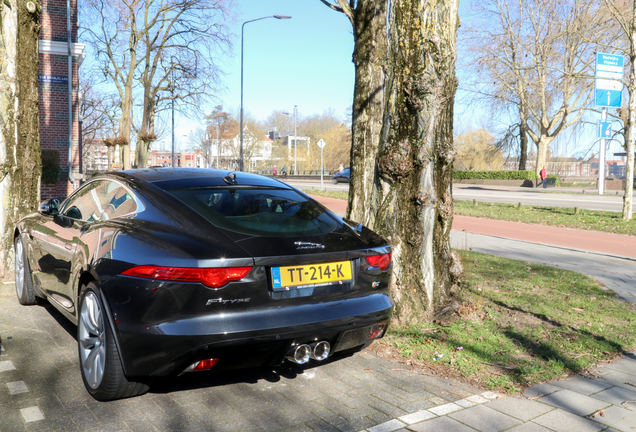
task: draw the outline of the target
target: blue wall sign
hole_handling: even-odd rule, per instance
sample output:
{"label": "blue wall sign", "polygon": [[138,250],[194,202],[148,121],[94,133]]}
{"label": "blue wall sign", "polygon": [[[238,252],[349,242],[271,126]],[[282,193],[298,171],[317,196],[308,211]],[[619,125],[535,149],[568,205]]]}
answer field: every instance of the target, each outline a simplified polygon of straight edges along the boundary
{"label": "blue wall sign", "polygon": [[68,77],[66,76],[54,75],[42,74],[38,74],[38,81],[42,83],[64,84],[68,84]]}

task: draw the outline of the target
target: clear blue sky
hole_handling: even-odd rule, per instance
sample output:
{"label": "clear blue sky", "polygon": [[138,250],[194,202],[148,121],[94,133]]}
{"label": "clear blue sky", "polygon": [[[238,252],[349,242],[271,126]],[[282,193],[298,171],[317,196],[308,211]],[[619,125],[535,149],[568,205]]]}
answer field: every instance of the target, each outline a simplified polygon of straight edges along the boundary
{"label": "clear blue sky", "polygon": [[[344,119],[345,111],[353,103],[354,67],[352,62],[353,38],[350,22],[344,14],[332,10],[318,0],[234,0],[236,21],[231,24],[232,40],[231,56],[226,58],[220,65],[225,74],[223,78],[223,91],[203,109],[209,113],[216,104],[221,104],[226,111],[238,112],[240,105],[240,80],[241,26],[243,22],[271,15],[290,15],[292,19],[280,20],[271,18],[245,24],[244,43],[244,112],[264,121],[275,109],[293,113],[293,107],[297,104],[299,117],[322,113],[332,108],[338,116]],[[201,119],[189,119],[177,117],[175,130],[177,145],[184,144],[188,140],[183,136],[202,124]]]}
{"label": "clear blue sky", "polygon": [[[293,16],[288,20],[266,19],[246,24],[244,36],[244,111],[263,121],[273,110],[282,110],[292,113],[294,105],[298,106],[299,117],[321,113],[332,108],[339,117],[344,118],[345,110],[352,105],[354,81],[354,66],[352,62],[353,40],[351,24],[344,14],[331,10],[319,0],[236,0],[236,21],[232,27],[233,57],[226,59],[222,66],[226,74],[224,79],[225,93],[219,95],[220,102],[226,109],[238,112],[240,104],[240,72],[241,26],[244,21],[277,14]],[[192,127],[191,121],[183,122],[178,137],[188,133]],[[464,15],[467,8],[460,3],[460,14]]]}
{"label": "clear blue sky", "polygon": [[299,116],[321,113],[330,108],[343,117],[346,108],[351,106],[354,80],[354,69],[352,61],[353,39],[350,23],[344,14],[331,10],[318,0],[237,0],[237,21],[233,27],[233,48],[234,56],[223,65],[226,72],[225,83],[228,92],[220,97],[224,106],[238,109],[240,102],[240,68],[241,24],[246,21],[276,14],[293,16],[288,20],[266,19],[246,24],[244,36],[244,110],[263,120],[274,110],[292,111],[294,104],[298,106]]}

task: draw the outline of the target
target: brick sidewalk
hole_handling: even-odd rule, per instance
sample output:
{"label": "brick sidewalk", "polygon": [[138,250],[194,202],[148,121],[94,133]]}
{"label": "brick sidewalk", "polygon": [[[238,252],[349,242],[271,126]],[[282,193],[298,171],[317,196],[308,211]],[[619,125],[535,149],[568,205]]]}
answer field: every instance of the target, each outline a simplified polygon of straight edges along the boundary
{"label": "brick sidewalk", "polygon": [[[394,432],[421,431],[465,432],[606,431],[632,431],[636,423],[636,414],[625,401],[636,401],[636,359],[633,355],[597,369],[598,379],[592,380],[582,377],[536,386],[526,390],[525,396],[505,397],[448,380],[416,373],[405,366],[391,363],[368,351],[314,368],[286,364],[274,370],[250,370],[216,376],[204,374],[187,376],[158,383],[145,396],[104,403],[93,400],[85,390],[79,372],[74,328],[50,306],[23,307],[18,304],[11,284],[3,284],[0,291],[0,431],[7,432],[39,430],[68,431],[256,431]],[[588,417],[599,410],[605,410],[592,418]]]}
{"label": "brick sidewalk", "polygon": [[250,370],[227,373],[222,376],[194,374],[157,383],[148,394],[139,397],[105,403],[94,401],[85,389],[80,375],[74,327],[50,305],[22,306],[18,304],[12,283],[0,286],[0,432],[34,430],[67,430],[204,431],[356,431],[372,428],[405,416],[413,422],[432,409],[482,394],[482,390],[459,383],[410,371],[408,367],[389,362],[368,351],[343,359],[324,363],[319,367],[303,367],[287,363],[274,370]]}

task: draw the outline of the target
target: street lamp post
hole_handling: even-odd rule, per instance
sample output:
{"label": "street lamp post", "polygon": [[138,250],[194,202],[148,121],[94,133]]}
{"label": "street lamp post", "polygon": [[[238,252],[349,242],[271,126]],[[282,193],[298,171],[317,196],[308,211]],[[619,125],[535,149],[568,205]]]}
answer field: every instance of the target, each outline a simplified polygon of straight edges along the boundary
{"label": "street lamp post", "polygon": [[218,122],[216,127],[217,137],[217,161],[216,168],[219,169],[219,160],[220,150],[219,131],[219,127]]}
{"label": "street lamp post", "polygon": [[171,164],[174,169],[175,165],[175,161],[174,163],[175,155],[175,136],[174,131],[175,133],[174,120],[174,84],[173,82],[171,91],[172,93],[172,108],[171,106],[172,114],[172,145],[171,143],[172,149]]}
{"label": "street lamp post", "polygon": [[174,123],[174,89],[175,85],[174,78],[174,70],[173,55],[170,58],[172,80],[171,85],[171,99],[172,105],[171,103],[172,119],[172,140],[171,147],[172,145],[171,164],[172,168],[176,167],[175,166],[175,138],[174,134],[175,130]]}
{"label": "street lamp post", "polygon": [[294,175],[298,175],[297,158],[297,135],[296,137],[297,131],[297,105],[294,105]]}
{"label": "street lamp post", "polygon": [[239,170],[243,172],[243,64],[244,28],[245,24],[252,22],[270,18],[281,19],[290,19],[292,16],[282,15],[272,15],[251,20],[247,21],[242,24],[241,41],[241,90],[240,113],[240,153]]}

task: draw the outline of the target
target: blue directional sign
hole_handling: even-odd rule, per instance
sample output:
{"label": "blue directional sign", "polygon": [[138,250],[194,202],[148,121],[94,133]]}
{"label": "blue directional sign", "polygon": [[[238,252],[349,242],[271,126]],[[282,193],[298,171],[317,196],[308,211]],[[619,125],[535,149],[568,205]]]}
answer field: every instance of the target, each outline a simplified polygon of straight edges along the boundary
{"label": "blue directional sign", "polygon": [[611,137],[612,131],[612,122],[604,121],[599,120],[598,125],[598,133],[597,137],[599,138],[603,138],[607,139]]}
{"label": "blue directional sign", "polygon": [[595,102],[596,106],[620,108],[622,104],[622,99],[624,59],[622,55],[600,53],[596,53],[595,94]]}

